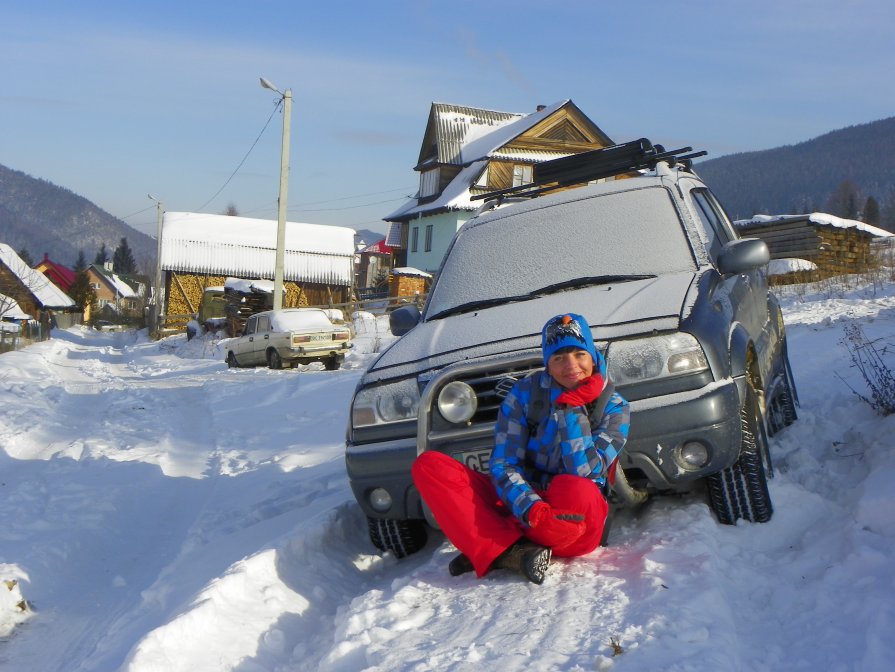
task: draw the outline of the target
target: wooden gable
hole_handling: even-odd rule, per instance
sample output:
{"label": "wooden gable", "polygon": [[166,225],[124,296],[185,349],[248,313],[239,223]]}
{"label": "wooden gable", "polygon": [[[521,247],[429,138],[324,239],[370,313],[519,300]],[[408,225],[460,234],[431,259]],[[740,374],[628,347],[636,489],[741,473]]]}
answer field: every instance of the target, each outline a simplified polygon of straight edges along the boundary
{"label": "wooden gable", "polygon": [[515,138],[494,153],[487,168],[487,177],[479,181],[481,191],[499,190],[513,186],[513,174],[517,166],[530,166],[545,160],[606,147],[613,144],[612,140],[583,113],[573,102],[569,101],[555,112]]}

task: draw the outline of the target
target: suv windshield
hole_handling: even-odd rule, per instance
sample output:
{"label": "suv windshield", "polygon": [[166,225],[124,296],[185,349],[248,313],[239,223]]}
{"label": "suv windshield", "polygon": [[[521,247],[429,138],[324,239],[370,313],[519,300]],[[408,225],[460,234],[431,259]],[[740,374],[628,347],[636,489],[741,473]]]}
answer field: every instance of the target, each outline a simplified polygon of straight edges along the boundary
{"label": "suv windshield", "polygon": [[[567,199],[545,207],[542,202],[490,213],[458,235],[435,284],[427,311],[427,319],[498,303],[521,300],[544,291],[604,282],[618,282],[669,273],[697,270],[693,254],[670,196],[661,186],[585,198],[562,196]],[[501,221],[511,214],[513,223]]]}

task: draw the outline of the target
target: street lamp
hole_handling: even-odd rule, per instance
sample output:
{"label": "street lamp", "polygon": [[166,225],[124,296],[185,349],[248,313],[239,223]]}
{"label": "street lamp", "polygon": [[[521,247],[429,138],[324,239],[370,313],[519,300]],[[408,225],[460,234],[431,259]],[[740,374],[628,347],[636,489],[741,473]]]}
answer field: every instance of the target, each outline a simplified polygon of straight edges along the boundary
{"label": "street lamp", "polygon": [[159,329],[159,322],[161,307],[161,253],[162,227],[164,208],[163,202],[152,195],[148,193],[148,198],[156,202],[157,208],[157,262],[155,282],[155,291],[153,317],[153,323],[156,333]]}
{"label": "street lamp", "polygon": [[279,190],[278,209],[278,220],[275,265],[273,309],[282,309],[284,274],[284,259],[286,210],[288,186],[289,158],[290,129],[291,117],[292,92],[289,88],[284,92],[280,91],[269,81],[261,76],[260,83],[262,87],[277,92],[283,99],[283,123]]}

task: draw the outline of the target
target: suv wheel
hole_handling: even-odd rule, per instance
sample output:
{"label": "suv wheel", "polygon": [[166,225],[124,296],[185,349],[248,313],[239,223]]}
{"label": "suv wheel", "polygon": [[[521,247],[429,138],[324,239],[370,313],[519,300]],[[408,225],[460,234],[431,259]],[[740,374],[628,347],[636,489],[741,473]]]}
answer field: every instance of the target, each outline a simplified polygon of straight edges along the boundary
{"label": "suv wheel", "polygon": [[791,382],[792,378],[789,361],[784,361],[783,382],[768,405],[768,425],[770,437],[774,435],[785,427],[791,425],[797,418],[794,394]]}
{"label": "suv wheel", "polygon": [[770,468],[770,459],[766,435],[754,389],[749,384],[745,402],[741,410],[742,440],[739,458],[733,465],[707,478],[710,505],[721,524],[733,524],[740,518],[752,522],[766,522],[770,520],[773,510],[767,483],[766,463]]}
{"label": "suv wheel", "polygon": [[283,369],[283,364],[282,359],[277,350],[272,348],[268,352],[267,358],[269,369]]}
{"label": "suv wheel", "polygon": [[390,551],[398,560],[419,550],[426,544],[427,534],[424,521],[418,520],[376,519],[368,516],[367,520],[370,538],[374,546],[382,551]]}

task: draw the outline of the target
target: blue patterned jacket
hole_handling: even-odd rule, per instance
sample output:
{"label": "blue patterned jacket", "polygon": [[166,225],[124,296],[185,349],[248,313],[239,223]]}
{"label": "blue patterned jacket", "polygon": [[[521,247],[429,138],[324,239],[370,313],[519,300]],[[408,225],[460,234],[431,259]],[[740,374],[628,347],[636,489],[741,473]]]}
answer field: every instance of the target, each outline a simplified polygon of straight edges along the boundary
{"label": "blue patterned jacket", "polygon": [[[589,478],[602,487],[606,483],[607,471],[622,449],[627,439],[630,413],[628,402],[614,391],[606,406],[599,426],[593,431],[585,407],[557,407],[555,401],[564,389],[544,371],[537,371],[517,382],[502,404],[495,429],[495,446],[490,457],[489,468],[491,478],[501,499],[520,521],[526,522],[526,515],[531,506],[541,499],[533,488],[545,489],[554,474],[571,474]],[[531,437],[526,412],[535,385],[549,389],[550,409]],[[605,377],[605,364],[600,367]]]}

